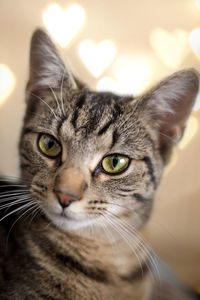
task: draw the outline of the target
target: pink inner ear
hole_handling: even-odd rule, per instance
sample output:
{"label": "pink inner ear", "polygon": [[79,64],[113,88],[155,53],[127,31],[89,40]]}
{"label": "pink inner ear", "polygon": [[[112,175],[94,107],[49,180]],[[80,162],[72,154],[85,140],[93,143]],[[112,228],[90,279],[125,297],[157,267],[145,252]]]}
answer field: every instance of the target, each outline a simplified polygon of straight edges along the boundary
{"label": "pink inner ear", "polygon": [[[180,140],[183,134],[185,127],[186,122],[191,112],[198,89],[198,85],[191,84],[185,92],[185,94],[181,95],[179,99],[172,101],[170,101],[170,107],[172,111],[172,113],[170,113],[161,118],[161,122],[160,133],[165,135],[173,139],[174,141],[175,142]],[[185,82],[186,86],[189,82]],[[184,90],[184,85],[183,88]]]}
{"label": "pink inner ear", "polygon": [[162,120],[161,126],[159,132],[160,130],[161,136],[162,134],[173,139],[175,141],[173,142],[178,142],[181,138],[184,132],[186,122],[189,116],[192,109],[191,103],[187,103],[187,105],[184,104],[186,103],[182,103],[182,105],[179,105],[178,110],[176,106],[176,108],[172,114],[165,116]]}
{"label": "pink inner ear", "polygon": [[176,142],[177,142],[181,139],[184,129],[185,128],[181,129],[179,126],[175,126],[173,127],[169,130],[168,135],[170,137]]}

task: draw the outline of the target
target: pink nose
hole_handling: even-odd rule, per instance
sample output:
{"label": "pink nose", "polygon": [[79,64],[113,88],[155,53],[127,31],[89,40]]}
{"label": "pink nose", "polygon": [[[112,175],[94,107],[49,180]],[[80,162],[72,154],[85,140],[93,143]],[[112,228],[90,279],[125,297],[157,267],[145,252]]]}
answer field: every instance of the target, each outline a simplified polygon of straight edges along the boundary
{"label": "pink nose", "polygon": [[72,202],[78,201],[81,199],[76,195],[67,194],[61,191],[55,191],[55,193],[57,197],[58,201],[63,208],[63,209],[69,206]]}

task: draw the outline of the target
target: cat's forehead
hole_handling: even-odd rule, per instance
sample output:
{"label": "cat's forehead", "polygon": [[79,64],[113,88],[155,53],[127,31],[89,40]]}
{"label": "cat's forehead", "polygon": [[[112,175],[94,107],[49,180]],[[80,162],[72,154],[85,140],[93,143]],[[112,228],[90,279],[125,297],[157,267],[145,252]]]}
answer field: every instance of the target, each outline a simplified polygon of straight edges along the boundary
{"label": "cat's forehead", "polygon": [[92,92],[87,90],[66,92],[52,91],[50,89],[38,104],[36,114],[32,114],[25,123],[25,127],[33,126],[33,131],[47,133],[52,135],[62,142],[67,151],[72,156],[76,153],[80,157],[90,153],[99,153],[99,156],[111,152],[121,152],[128,155],[132,154],[133,149],[144,148],[146,137],[145,139],[146,132],[142,125],[142,121],[139,117],[136,109],[134,112],[133,107],[129,102],[134,97],[122,97],[109,93]]}
{"label": "cat's forehead", "polygon": [[68,118],[73,128],[76,132],[82,130],[88,135],[95,131],[99,135],[103,134],[118,117],[123,114],[125,108],[123,98],[110,93],[99,93],[86,90],[80,91],[64,91],[62,92],[53,90],[49,90],[41,96],[34,95],[29,103],[30,108],[28,111],[29,117],[25,120],[30,121],[31,119],[38,124],[42,124],[53,128],[62,126],[63,122]]}
{"label": "cat's forehead", "polygon": [[[123,113],[124,109],[123,105],[120,100],[120,97],[114,95],[109,93],[98,93],[85,91],[74,95],[73,100],[69,106],[66,106],[66,113],[63,119],[60,124],[59,133],[62,137],[63,140],[69,141],[80,144],[83,142],[86,148],[88,143],[91,149],[98,145],[98,148],[104,147],[105,149],[105,145],[112,144],[112,137],[113,131],[118,120]],[[92,139],[93,143],[90,143]]]}

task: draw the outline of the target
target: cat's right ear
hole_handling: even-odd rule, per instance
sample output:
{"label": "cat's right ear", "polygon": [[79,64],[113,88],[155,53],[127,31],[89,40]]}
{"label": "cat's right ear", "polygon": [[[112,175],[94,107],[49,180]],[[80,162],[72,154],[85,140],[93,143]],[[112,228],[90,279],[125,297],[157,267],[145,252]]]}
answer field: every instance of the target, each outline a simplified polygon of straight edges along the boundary
{"label": "cat's right ear", "polygon": [[67,70],[63,61],[60,57],[54,44],[48,35],[42,30],[38,29],[34,33],[32,37],[30,51],[30,69],[29,80],[27,86],[27,90],[36,93],[40,90],[46,88],[60,88],[62,83],[66,88],[71,89],[75,89],[78,87],[72,75],[69,70]]}
{"label": "cat's right ear", "polygon": [[158,132],[161,154],[166,162],[173,146],[182,138],[188,118],[192,110],[197,95],[199,91],[199,72],[193,69],[184,69],[186,70],[179,71],[166,78],[158,84],[141,98],[138,104],[138,108],[141,112],[144,119],[146,119],[149,123]]}

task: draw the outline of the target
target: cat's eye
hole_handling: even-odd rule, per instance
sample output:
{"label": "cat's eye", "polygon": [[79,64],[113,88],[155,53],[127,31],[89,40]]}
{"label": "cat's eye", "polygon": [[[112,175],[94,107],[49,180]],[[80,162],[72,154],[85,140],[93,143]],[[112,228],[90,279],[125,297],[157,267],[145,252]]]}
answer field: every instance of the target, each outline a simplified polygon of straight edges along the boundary
{"label": "cat's eye", "polygon": [[60,155],[62,150],[61,146],[58,142],[53,136],[46,134],[41,134],[38,139],[38,147],[40,151],[43,154],[50,158],[55,158],[59,155]]}
{"label": "cat's eye", "polygon": [[102,163],[102,167],[105,172],[109,174],[118,174],[124,171],[128,168],[130,162],[130,158],[129,158],[126,156],[118,154],[112,154],[114,155],[109,155],[103,158]]}

